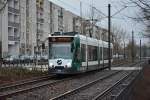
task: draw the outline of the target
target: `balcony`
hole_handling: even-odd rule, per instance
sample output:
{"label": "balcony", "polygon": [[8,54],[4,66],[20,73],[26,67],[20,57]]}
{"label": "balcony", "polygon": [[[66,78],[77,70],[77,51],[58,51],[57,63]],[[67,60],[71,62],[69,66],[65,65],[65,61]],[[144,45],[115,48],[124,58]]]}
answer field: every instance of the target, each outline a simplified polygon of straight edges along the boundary
{"label": "balcony", "polygon": [[39,13],[43,13],[44,9],[42,7],[38,7],[37,5],[37,12]]}
{"label": "balcony", "polygon": [[20,10],[19,9],[11,8],[13,7],[8,7],[8,11],[10,12],[19,14],[20,12]]}
{"label": "balcony", "polygon": [[8,36],[8,40],[11,41],[19,41],[20,39],[20,37],[12,36]]}
{"label": "balcony", "polygon": [[10,41],[14,41],[14,36],[8,36],[8,40]]}
{"label": "balcony", "polygon": [[43,33],[44,31],[40,29],[39,30],[38,28],[37,33]]}
{"label": "balcony", "polygon": [[18,2],[18,0],[13,0],[16,2]]}
{"label": "balcony", "polygon": [[14,45],[15,44],[14,37],[15,36],[8,36],[8,41],[9,39],[8,44],[10,45]]}
{"label": "balcony", "polygon": [[12,22],[9,21],[8,24],[8,26],[10,26],[14,27],[19,28],[20,23]]}
{"label": "balcony", "polygon": [[40,23],[44,23],[44,19],[42,18],[37,18],[37,22]]}

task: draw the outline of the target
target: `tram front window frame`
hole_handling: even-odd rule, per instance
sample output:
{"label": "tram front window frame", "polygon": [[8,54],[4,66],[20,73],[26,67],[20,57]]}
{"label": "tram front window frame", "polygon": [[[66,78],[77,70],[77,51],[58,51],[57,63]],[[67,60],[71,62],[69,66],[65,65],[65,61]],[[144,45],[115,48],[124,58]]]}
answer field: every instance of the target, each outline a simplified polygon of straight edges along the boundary
{"label": "tram front window frame", "polygon": [[72,59],[73,53],[71,51],[71,43],[49,43],[49,59],[60,59],[58,58],[67,59]]}

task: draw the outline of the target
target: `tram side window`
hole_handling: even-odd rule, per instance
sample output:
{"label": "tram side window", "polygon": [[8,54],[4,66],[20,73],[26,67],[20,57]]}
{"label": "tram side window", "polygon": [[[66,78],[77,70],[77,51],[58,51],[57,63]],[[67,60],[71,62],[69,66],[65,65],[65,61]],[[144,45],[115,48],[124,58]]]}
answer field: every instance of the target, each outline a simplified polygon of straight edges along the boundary
{"label": "tram side window", "polygon": [[103,49],[104,56],[104,60],[107,60],[108,58],[108,49],[106,48]]}
{"label": "tram side window", "polygon": [[87,52],[88,57],[88,61],[91,61],[92,57],[91,59],[91,48],[88,44],[88,49],[87,47],[88,51],[88,54]]}
{"label": "tram side window", "polygon": [[74,55],[74,59],[76,62],[80,62],[81,58],[80,60],[81,55],[80,52],[80,48],[77,48],[75,54]]}
{"label": "tram side window", "polygon": [[88,45],[88,61],[94,61],[98,60],[98,55],[97,57],[98,53],[98,47],[94,46],[92,46]]}
{"label": "tram side window", "polygon": [[81,44],[81,52],[82,62],[85,62],[86,60],[86,45],[85,44]]}
{"label": "tram side window", "polygon": [[49,60],[52,56],[51,49],[51,44],[49,44]]}
{"label": "tram side window", "polygon": [[77,49],[77,55],[76,53],[77,57],[77,60],[79,63],[81,55],[80,52],[80,48]]}
{"label": "tram side window", "polygon": [[98,47],[94,46],[93,47],[93,59],[94,61],[98,60]]}
{"label": "tram side window", "polygon": [[100,49],[99,52],[99,57],[101,61],[102,59],[102,47],[98,48]]}
{"label": "tram side window", "polygon": [[112,54],[113,56],[112,51],[112,47],[110,50],[110,56],[112,60]]}
{"label": "tram side window", "polygon": [[[108,55],[108,51],[109,49],[108,48],[104,48],[103,52],[104,54],[104,60],[107,60],[109,58]],[[110,56],[112,60],[112,49],[110,49]]]}

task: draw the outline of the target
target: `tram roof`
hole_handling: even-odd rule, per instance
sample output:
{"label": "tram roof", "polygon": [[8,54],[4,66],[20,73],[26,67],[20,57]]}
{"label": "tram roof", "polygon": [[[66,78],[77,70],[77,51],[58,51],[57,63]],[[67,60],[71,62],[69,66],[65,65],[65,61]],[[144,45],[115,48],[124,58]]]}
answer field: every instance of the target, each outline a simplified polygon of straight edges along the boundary
{"label": "tram roof", "polygon": [[[88,37],[84,35],[82,35],[77,32],[69,32],[63,33],[57,32],[59,33],[55,32],[56,34],[49,35],[49,37],[78,37],[83,40],[90,42],[94,42],[92,43],[96,42],[95,43],[99,42],[99,43],[104,45],[107,46],[108,46],[108,42],[100,40],[94,38]],[[112,47],[112,42],[111,45]]]}

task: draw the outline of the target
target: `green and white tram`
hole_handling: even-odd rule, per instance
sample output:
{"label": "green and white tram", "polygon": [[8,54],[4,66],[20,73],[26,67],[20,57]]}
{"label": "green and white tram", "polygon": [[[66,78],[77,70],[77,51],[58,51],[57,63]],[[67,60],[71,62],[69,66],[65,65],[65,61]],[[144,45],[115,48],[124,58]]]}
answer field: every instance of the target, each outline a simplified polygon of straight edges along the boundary
{"label": "green and white tram", "polygon": [[[71,74],[80,73],[88,71],[100,69],[107,68],[108,60],[108,43],[101,40],[99,40],[88,37],[71,32],[70,33],[66,33],[54,35],[48,37],[49,43],[49,57],[48,61],[49,63],[49,67],[48,69],[49,73],[62,74]],[[112,51],[112,43],[111,45],[111,53]]]}

